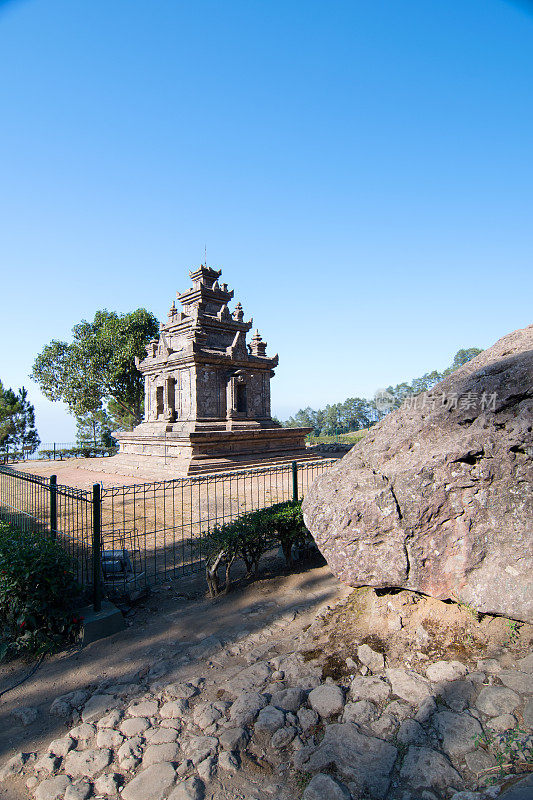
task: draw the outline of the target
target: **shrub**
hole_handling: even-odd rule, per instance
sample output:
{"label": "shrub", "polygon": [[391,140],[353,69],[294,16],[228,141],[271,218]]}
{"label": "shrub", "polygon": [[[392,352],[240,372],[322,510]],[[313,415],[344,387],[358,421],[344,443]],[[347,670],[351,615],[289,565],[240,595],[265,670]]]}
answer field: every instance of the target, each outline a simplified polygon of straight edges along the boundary
{"label": "shrub", "polygon": [[[300,502],[284,502],[273,506],[243,515],[235,520],[216,527],[206,535],[201,544],[206,560],[206,576],[210,594],[216,597],[221,591],[228,592],[230,585],[230,573],[233,563],[239,558],[245,562],[247,578],[256,574],[261,556],[275,546],[281,546],[288,565],[292,565],[294,560],[293,553],[295,547],[305,549],[313,541],[304,523]],[[225,565],[225,582],[221,590],[218,574],[219,567]]]}
{"label": "shrub", "polygon": [[12,655],[23,654],[41,654],[59,649],[74,638],[80,628],[81,621],[72,610],[80,595],[71,561],[58,542],[47,533],[24,532],[0,521],[0,660]]}
{"label": "shrub", "polygon": [[41,449],[43,450],[39,450],[38,455],[43,459],[52,459],[54,456],[54,451],[50,449]]}
{"label": "shrub", "polygon": [[313,540],[305,525],[301,508],[301,502],[283,502],[255,513],[261,516],[262,524],[268,527],[270,535],[279,541],[286,560],[290,567],[294,560],[293,554],[295,549],[305,549]]}

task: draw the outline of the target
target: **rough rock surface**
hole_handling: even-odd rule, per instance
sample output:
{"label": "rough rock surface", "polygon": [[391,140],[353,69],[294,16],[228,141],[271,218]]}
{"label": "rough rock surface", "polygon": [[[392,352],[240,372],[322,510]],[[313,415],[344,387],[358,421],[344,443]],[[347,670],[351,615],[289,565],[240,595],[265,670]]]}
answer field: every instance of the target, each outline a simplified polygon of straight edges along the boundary
{"label": "rough rock surface", "polygon": [[361,793],[367,792],[378,798],[384,797],[389,785],[389,777],[395,762],[398,752],[395,747],[377,738],[362,735],[355,724],[347,723],[329,725],[322,741],[310,758],[307,767],[311,772],[324,769],[333,763],[341,776],[348,782],[354,785],[356,791]]}
{"label": "rough rock surface", "polygon": [[442,599],[455,598],[481,612],[502,614],[522,621],[533,621],[531,521],[533,514],[533,324],[506,336],[425,393],[388,415],[332,469],[318,477],[306,496],[303,507],[306,522],[335,576],[351,586],[404,587]]}
{"label": "rough rock surface", "polygon": [[325,774],[319,773],[313,777],[306,789],[303,796],[303,800],[331,800],[350,800],[351,795],[347,789],[341,785],[330,776]]}

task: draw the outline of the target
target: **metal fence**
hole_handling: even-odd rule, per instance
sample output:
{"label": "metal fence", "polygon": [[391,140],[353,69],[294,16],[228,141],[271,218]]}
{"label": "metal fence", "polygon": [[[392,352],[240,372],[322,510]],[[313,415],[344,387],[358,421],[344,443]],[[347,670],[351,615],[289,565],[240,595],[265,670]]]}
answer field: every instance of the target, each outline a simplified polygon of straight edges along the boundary
{"label": "metal fence", "polygon": [[203,542],[206,534],[216,526],[232,520],[245,513],[288,500],[302,498],[315,477],[331,467],[337,459],[318,459],[314,461],[276,465],[125,486],[103,487],[96,483],[91,491],[57,484],[55,476],[48,479],[26,473],[7,466],[0,466],[0,518],[26,530],[30,529],[57,537],[75,561],[78,583],[92,591],[94,604],[98,606],[102,588],[109,594],[127,594],[149,585],[198,570],[203,564]]}
{"label": "metal fence", "polygon": [[70,458],[89,457],[100,457],[114,454],[117,450],[117,446],[110,446],[106,447],[100,444],[89,441],[83,442],[58,442],[40,443],[37,449],[32,452],[30,447],[14,448],[4,447],[0,453],[0,459],[6,464],[10,463],[39,460],[53,460],[62,461]]}
{"label": "metal fence", "polygon": [[94,492],[57,484],[56,476],[46,478],[20,471],[8,466],[0,466],[0,518],[23,531],[32,531],[50,535],[58,539],[74,561],[78,582],[85,587],[93,585],[92,551],[93,547],[93,496]]}

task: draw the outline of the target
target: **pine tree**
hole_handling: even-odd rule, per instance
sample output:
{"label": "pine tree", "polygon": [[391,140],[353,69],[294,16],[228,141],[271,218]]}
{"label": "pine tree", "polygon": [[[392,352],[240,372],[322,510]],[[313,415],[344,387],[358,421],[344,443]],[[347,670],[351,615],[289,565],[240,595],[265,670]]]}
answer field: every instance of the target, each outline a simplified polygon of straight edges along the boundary
{"label": "pine tree", "polygon": [[15,393],[10,389],[4,389],[2,382],[0,380],[0,452],[4,455],[11,449],[13,449],[13,439],[15,427],[14,424],[14,417],[19,407],[18,401]]}
{"label": "pine tree", "polygon": [[17,399],[19,408],[14,417],[14,436],[16,448],[26,453],[34,453],[38,448],[41,441],[36,427],[34,406],[28,401],[26,388],[22,387],[18,392]]}
{"label": "pine tree", "polygon": [[28,401],[27,390],[23,387],[16,393],[11,389],[5,389],[0,381],[0,451],[4,454],[16,451],[31,453],[35,452],[39,446],[40,440],[36,427],[35,418],[35,411],[33,405]]}
{"label": "pine tree", "polygon": [[112,421],[108,414],[103,410],[76,415],[77,427],[77,441],[79,445],[86,445],[96,448],[113,447],[116,443],[111,434],[113,426]]}

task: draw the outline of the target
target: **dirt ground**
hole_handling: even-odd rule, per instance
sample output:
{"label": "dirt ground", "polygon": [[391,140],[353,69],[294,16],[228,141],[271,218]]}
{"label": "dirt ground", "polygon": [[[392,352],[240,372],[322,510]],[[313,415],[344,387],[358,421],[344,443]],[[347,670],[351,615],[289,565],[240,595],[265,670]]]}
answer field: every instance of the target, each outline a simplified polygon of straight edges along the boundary
{"label": "dirt ground", "polygon": [[[300,571],[288,575],[280,558],[265,559],[258,580],[247,584],[242,580],[230,594],[213,600],[205,598],[205,579],[201,574],[165,584],[130,609],[124,609],[129,628],[83,649],[75,648],[46,659],[38,671],[20,685],[0,696],[0,765],[17,751],[41,750],[51,739],[65,735],[70,722],[50,715],[48,710],[55,697],[79,689],[94,690],[103,683],[124,683],[146,673],[159,658],[178,659],[183,651],[211,635],[219,636],[229,647],[247,633],[265,632],[279,621],[292,652],[297,646],[306,659],[322,667],[322,679],[330,678],[342,684],[352,667],[345,660],[350,657],[357,662],[357,645],[367,643],[386,654],[388,665],[408,667],[424,671],[425,664],[439,658],[457,659],[475,669],[477,660],[497,656],[512,660],[527,652],[533,642],[533,627],[500,618],[479,615],[460,604],[443,602],[407,591],[362,589],[354,590],[339,583],[325,566],[302,565]],[[223,687],[225,673],[216,661],[200,656],[183,667],[183,679],[204,676]],[[0,692],[14,685],[26,675],[31,665],[18,660],[0,668]],[[22,779],[0,789],[0,800],[27,800],[29,794]],[[299,630],[305,632],[304,642],[297,645],[283,617],[295,607],[303,611],[298,618]],[[20,706],[38,708],[37,721],[24,728],[10,713]]]}
{"label": "dirt ground", "polygon": [[[146,670],[171,647],[175,650],[199,641],[213,634],[238,639],[241,631],[258,632],[294,605],[308,604],[311,613],[325,603],[333,602],[346,591],[331,574],[327,567],[308,567],[295,574],[284,574],[281,559],[266,560],[259,579],[215,600],[205,598],[206,583],[203,575],[192,576],[159,587],[148,598],[132,607],[126,615],[128,627],[123,631],[81,649],[77,648],[46,658],[38,671],[23,683],[0,697],[0,765],[18,751],[39,750],[52,739],[63,736],[69,727],[68,721],[49,715],[49,708],[55,697],[79,689],[95,688],[104,680],[114,683],[127,682],[127,677]],[[21,680],[31,668],[33,664],[17,660],[0,667],[0,692]],[[38,715],[34,723],[25,727],[10,716],[14,708],[21,707],[37,707]],[[0,787],[0,800],[25,800],[30,795],[21,781],[17,786]],[[200,660],[195,667],[201,676],[210,668]]]}

